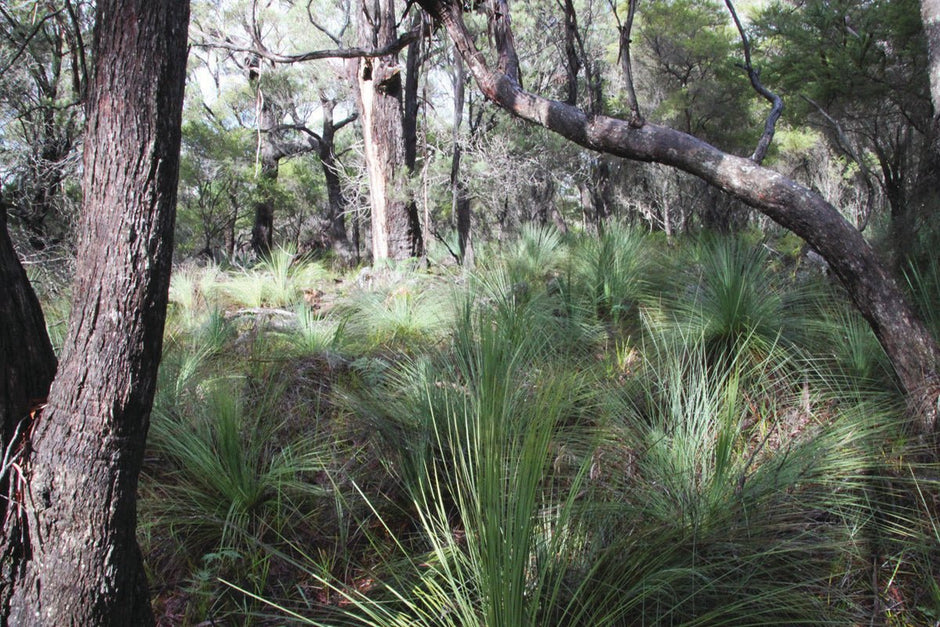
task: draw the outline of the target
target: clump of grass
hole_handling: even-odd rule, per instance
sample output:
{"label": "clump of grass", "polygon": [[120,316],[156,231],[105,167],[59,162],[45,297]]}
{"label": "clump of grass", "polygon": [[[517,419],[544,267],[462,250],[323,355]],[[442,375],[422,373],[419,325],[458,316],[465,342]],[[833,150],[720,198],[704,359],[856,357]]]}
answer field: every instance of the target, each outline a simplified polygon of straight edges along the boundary
{"label": "clump of grass", "polygon": [[616,323],[623,323],[635,316],[638,304],[645,298],[651,266],[650,249],[643,235],[623,225],[614,223],[608,226],[599,237],[581,237],[573,251],[572,284],[582,289],[584,293],[577,295],[586,299],[588,305],[599,320]]}
{"label": "clump of grass", "polygon": [[506,252],[498,257],[498,262],[504,266],[512,284],[519,286],[537,286],[542,284],[549,278],[562,270],[566,254],[561,234],[555,228],[548,226],[537,226],[533,224],[525,224],[518,237],[508,248]]}
{"label": "clump of grass", "polygon": [[414,352],[441,340],[447,333],[453,319],[452,291],[445,286],[428,281],[418,282],[408,281],[391,288],[360,292],[347,301],[338,314],[346,320],[344,326],[346,337],[357,339],[362,350],[375,350],[383,347],[398,351]]}
{"label": "clump of grass", "polygon": [[233,305],[249,308],[274,307],[290,307],[302,300],[303,290],[325,280],[329,273],[319,264],[297,256],[292,248],[276,248],[254,268],[243,270],[235,276],[228,276],[220,288],[222,295]]}
{"label": "clump of grass", "polygon": [[783,282],[771,270],[767,252],[763,247],[750,245],[742,239],[731,237],[717,237],[704,240],[697,248],[694,265],[698,276],[678,281],[678,289],[664,298],[664,309],[661,313],[647,316],[646,320],[650,335],[664,334],[679,338],[701,338],[710,354],[716,357],[735,355],[745,350],[759,360],[779,346],[792,347],[801,343],[803,330],[806,326],[805,313],[809,312],[813,295],[808,286]]}
{"label": "clump of grass", "polygon": [[218,581],[219,576],[230,576],[258,594],[266,590],[273,557],[267,547],[312,533],[309,526],[327,500],[328,491],[314,481],[315,474],[324,468],[325,451],[315,438],[283,439],[283,421],[272,413],[282,389],[273,385],[254,395],[249,380],[234,373],[213,377],[210,352],[187,353],[164,377],[163,385],[171,386],[159,393],[152,419],[147,453],[156,463],[147,464],[141,507],[151,545],[160,550],[151,558],[160,565],[164,576],[190,577],[188,618],[196,622],[205,618],[202,614],[228,592]]}

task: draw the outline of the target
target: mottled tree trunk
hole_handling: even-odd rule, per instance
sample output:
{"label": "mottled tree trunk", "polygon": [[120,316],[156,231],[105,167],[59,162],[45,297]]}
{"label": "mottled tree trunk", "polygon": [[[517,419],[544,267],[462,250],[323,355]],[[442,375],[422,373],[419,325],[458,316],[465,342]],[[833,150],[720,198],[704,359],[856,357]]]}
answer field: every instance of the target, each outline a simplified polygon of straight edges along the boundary
{"label": "mottled tree trunk", "polygon": [[[370,190],[373,260],[404,259],[416,254],[416,242],[412,234],[408,208],[409,201],[404,169],[405,159],[402,120],[403,79],[396,54],[361,59],[358,66],[357,79],[360,115],[364,135],[365,157]],[[379,48],[396,41],[396,20],[393,0],[360,0],[359,23],[360,38],[363,47]]]}
{"label": "mottled tree trunk", "polygon": [[[24,479],[12,493],[19,534],[3,536],[4,556],[17,549],[22,558],[11,578],[2,581],[2,623],[11,625],[80,626],[97,625],[149,625],[153,620],[141,555],[136,542],[136,492],[161,351],[169,281],[179,159],[180,123],[185,67],[188,0],[98,0],[96,30],[96,71],[87,111],[88,124],[84,146],[83,213],[79,237],[73,307],[62,358],[44,410],[36,414],[17,447]],[[21,322],[4,318],[0,323],[2,329]]]}

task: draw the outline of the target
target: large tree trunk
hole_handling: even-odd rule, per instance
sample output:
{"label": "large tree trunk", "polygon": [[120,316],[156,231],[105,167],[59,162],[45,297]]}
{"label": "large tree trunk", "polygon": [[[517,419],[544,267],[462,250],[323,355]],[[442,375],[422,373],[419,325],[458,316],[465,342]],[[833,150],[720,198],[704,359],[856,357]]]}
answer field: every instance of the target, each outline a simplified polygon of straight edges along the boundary
{"label": "large tree trunk", "polygon": [[[932,431],[936,426],[940,348],[910,307],[899,288],[859,231],[842,218],[838,211],[816,193],[779,174],[745,158],[730,155],[690,135],[651,123],[638,124],[601,115],[588,115],[577,108],[524,91],[514,77],[517,73],[490,69],[463,23],[461,4],[434,0],[417,0],[422,7],[445,25],[483,93],[492,101],[518,117],[540,125],[589,149],[639,161],[656,162],[682,169],[733,195],[804,239],[824,257],[878,337],[910,399],[923,431]],[[509,29],[509,10],[504,0],[492,0],[499,5],[492,18],[504,23],[495,30]],[[501,49],[499,59],[516,57],[514,51]],[[511,45],[511,37],[502,39],[504,45]]]}
{"label": "large tree trunk", "polygon": [[[396,54],[360,60],[357,75],[360,114],[365,142],[365,159],[369,181],[372,218],[372,253],[374,262],[386,259],[404,259],[417,254],[417,244],[411,230],[408,208],[408,196],[404,170],[404,147],[402,121],[403,78]],[[359,23],[360,37],[363,47],[378,48],[396,42],[396,20],[393,0],[360,0]]]}
{"label": "large tree trunk", "polygon": [[[3,582],[2,623],[12,625],[147,625],[153,622],[141,556],[136,540],[136,492],[160,356],[168,292],[179,159],[180,123],[185,67],[188,0],[99,0],[96,27],[96,71],[87,113],[88,125],[84,147],[84,204],[78,246],[73,308],[59,370],[50,390],[47,406],[33,419],[18,446],[25,482],[12,491],[21,535],[3,537],[4,555],[13,546],[24,556],[15,573]],[[2,319],[0,327],[9,328],[17,320]]]}

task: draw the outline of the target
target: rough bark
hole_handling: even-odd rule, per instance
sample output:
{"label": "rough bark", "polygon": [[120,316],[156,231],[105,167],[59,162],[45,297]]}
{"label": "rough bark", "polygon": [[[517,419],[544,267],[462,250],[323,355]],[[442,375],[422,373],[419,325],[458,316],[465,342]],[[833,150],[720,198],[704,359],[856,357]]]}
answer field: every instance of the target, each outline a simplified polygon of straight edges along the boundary
{"label": "rough bark", "polygon": [[[9,605],[3,608],[2,622],[11,625],[152,625],[153,621],[141,555],[135,539],[137,486],[160,356],[169,280],[179,159],[180,123],[185,67],[188,0],[98,0],[96,30],[96,69],[87,111],[88,127],[84,146],[83,211],[78,246],[73,308],[61,361],[44,410],[32,422],[21,454],[26,483],[16,496],[22,535],[3,537],[4,546],[17,545],[25,559],[13,578],[2,582]],[[3,319],[0,328],[17,322]]]}
{"label": "rough bark", "polygon": [[[396,54],[360,59],[357,75],[358,99],[365,146],[365,159],[370,189],[373,260],[404,259],[415,255],[415,243],[411,232],[404,172],[404,147],[402,121],[403,80]],[[360,38],[364,47],[382,47],[396,41],[394,0],[360,0],[359,23]]]}
{"label": "rough bark", "polygon": [[[0,437],[0,495],[18,495],[22,486],[20,448],[30,427],[29,415],[44,404],[56,370],[56,359],[47,334],[40,305],[14,249],[6,229],[6,209],[0,205],[0,322]],[[0,524],[3,530],[0,545],[0,624],[6,624],[4,618],[8,613],[12,587],[6,584],[19,576],[27,557],[25,547],[15,540],[23,533],[18,510],[21,499],[0,498]]]}
{"label": "rough bark", "polygon": [[[439,0],[417,0],[422,7],[443,24],[462,55],[482,92],[494,103],[522,119],[540,125],[586,148],[638,161],[662,163],[690,173],[736,197],[804,239],[824,257],[878,337],[912,403],[920,428],[931,432],[936,424],[940,350],[866,240],[823,197],[778,173],[758,165],[751,160],[725,153],[694,136],[648,122],[641,125],[601,115],[589,115],[577,108],[524,91],[510,73],[491,69],[475,46],[463,22],[461,4]],[[502,28],[508,28],[508,7],[503,0],[493,0],[499,5],[493,19],[506,21]],[[500,59],[515,56],[501,51]]]}

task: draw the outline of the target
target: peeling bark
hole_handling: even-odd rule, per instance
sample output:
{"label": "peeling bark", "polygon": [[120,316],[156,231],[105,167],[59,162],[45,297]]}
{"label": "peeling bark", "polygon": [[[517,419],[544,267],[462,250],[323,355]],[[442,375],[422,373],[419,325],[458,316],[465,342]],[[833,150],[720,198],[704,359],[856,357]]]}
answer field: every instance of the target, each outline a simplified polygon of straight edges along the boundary
{"label": "peeling bark", "polygon": [[[357,77],[360,115],[364,136],[366,168],[369,180],[372,220],[372,253],[374,261],[407,259],[415,254],[415,243],[411,232],[404,172],[405,159],[402,120],[403,79],[396,53],[380,57],[360,59]],[[360,0],[360,38],[364,46],[381,47],[395,40],[395,13],[393,0]]]}

